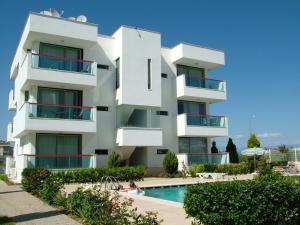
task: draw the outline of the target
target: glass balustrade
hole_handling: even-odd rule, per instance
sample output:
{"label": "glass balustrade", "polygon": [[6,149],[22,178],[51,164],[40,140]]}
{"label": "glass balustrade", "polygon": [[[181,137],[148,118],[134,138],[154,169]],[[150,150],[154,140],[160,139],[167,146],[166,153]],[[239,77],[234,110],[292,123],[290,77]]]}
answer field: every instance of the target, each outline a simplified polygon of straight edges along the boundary
{"label": "glass balustrade", "polygon": [[138,108],[130,106],[121,106],[117,108],[117,127],[127,127],[148,128],[160,128],[160,117],[157,113],[157,109],[148,109]]}
{"label": "glass balustrade", "polygon": [[189,165],[196,164],[226,164],[228,161],[228,154],[224,153],[219,153],[215,154],[189,154],[188,157],[188,163]]}
{"label": "glass balustrade", "polygon": [[32,103],[28,103],[29,105],[29,117],[32,118],[43,118],[64,119],[85,120],[93,120],[93,107],[81,106],[76,106],[60,105],[50,104]]}
{"label": "glass balustrade", "polygon": [[204,88],[221,91],[225,91],[225,81],[212,79],[202,77],[198,76],[189,75],[185,75],[186,85],[187,86],[200,88]]}
{"label": "glass balustrade", "polygon": [[225,127],[225,117],[221,116],[215,116],[196,114],[186,114],[187,118],[187,125],[200,126],[220,127]]}
{"label": "glass balustrade", "polygon": [[58,155],[52,155],[48,154],[50,155],[25,155],[25,162],[27,166],[27,168],[35,168],[40,167],[50,169],[66,169],[85,168],[91,168],[95,167],[95,155],[70,155],[66,154]]}
{"label": "glass balustrade", "polygon": [[35,68],[42,68],[49,69],[66,71],[82,73],[83,74],[95,75],[94,69],[95,65],[95,61],[78,59],[72,58],[66,58],[59,56],[53,56],[45,54],[39,54],[31,53],[32,57],[32,67]]}

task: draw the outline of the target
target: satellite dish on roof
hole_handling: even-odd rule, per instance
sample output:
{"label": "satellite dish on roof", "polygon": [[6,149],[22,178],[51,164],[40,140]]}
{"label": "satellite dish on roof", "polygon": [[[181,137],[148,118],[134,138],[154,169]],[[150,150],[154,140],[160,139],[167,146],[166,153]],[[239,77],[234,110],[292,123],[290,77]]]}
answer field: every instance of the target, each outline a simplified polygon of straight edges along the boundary
{"label": "satellite dish on roof", "polygon": [[70,17],[67,19],[75,21],[77,19],[74,17]]}
{"label": "satellite dish on roof", "polygon": [[40,14],[47,15],[48,16],[52,16],[52,13],[49,11],[41,11]]}
{"label": "satellite dish on roof", "polygon": [[81,16],[78,16],[76,20],[80,22],[87,22],[87,17],[83,15],[79,15]]}
{"label": "satellite dish on roof", "polygon": [[51,11],[52,16],[55,17],[60,17],[60,14],[57,10],[53,9]]}

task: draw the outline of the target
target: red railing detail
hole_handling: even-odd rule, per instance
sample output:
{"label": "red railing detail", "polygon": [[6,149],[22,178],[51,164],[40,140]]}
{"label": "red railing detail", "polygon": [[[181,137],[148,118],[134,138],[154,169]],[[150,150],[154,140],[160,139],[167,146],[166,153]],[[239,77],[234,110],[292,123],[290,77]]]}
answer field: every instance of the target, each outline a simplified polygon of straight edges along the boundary
{"label": "red railing detail", "polygon": [[207,117],[219,118],[223,118],[226,116],[218,116],[203,114],[198,114],[188,113],[184,113],[187,115],[192,116]]}
{"label": "red railing detail", "polygon": [[95,154],[28,154],[27,156],[43,157],[67,157],[65,156],[74,157],[89,156],[95,156]]}
{"label": "red railing detail", "polygon": [[54,56],[46,54],[30,53],[33,55],[42,56],[52,58],[62,59],[68,61],[68,60],[71,61],[87,62],[88,62],[92,63],[97,61],[93,60],[86,60],[74,58],[67,58],[60,56]]}
{"label": "red railing detail", "polygon": [[86,106],[72,105],[56,104],[39,103],[37,103],[27,102],[30,104],[36,105],[47,106],[59,107],[74,108],[97,108],[94,106]]}
{"label": "red railing detail", "polygon": [[210,80],[218,82],[225,82],[225,80],[220,80],[207,77],[203,77],[198,75],[191,75],[181,74],[177,76],[185,75],[187,77],[194,77],[201,80]]}

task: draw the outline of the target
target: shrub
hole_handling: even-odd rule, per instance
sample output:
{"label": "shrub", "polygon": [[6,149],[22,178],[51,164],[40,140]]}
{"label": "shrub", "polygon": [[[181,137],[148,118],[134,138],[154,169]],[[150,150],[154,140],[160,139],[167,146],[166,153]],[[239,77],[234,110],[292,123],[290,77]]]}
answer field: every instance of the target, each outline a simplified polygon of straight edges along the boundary
{"label": "shrub", "polygon": [[108,160],[108,167],[120,167],[122,164],[122,160],[123,162],[121,155],[114,151],[109,155]]}
{"label": "shrub", "polygon": [[251,133],[247,143],[247,147],[250,148],[259,148],[261,144],[260,143],[260,142],[254,133]]}
{"label": "shrub", "polygon": [[133,200],[129,199],[124,199],[120,200],[120,195],[117,193],[103,192],[96,188],[85,190],[80,188],[73,192],[67,200],[67,209],[72,213],[83,218],[85,223],[91,225],[103,225],[112,224],[121,225],[125,224],[132,225],[158,225],[162,222],[157,220],[156,214],[150,212],[145,214],[138,214],[136,209],[131,208]]}
{"label": "shrub", "polygon": [[8,178],[6,174],[0,173],[0,180],[4,181],[7,185],[13,185],[13,184]]}
{"label": "shrub", "polygon": [[53,204],[60,205],[64,205],[64,196],[62,192],[63,186],[64,183],[63,183],[61,179],[53,174],[49,175],[44,181],[42,185],[42,187],[39,193],[39,196],[48,203],[52,205]]}
{"label": "shrub", "polygon": [[38,193],[42,187],[42,185],[45,179],[50,175],[50,171],[46,169],[40,168],[25,168],[22,173],[22,185],[24,190],[26,191],[34,194],[38,194]]}
{"label": "shrub", "polygon": [[299,198],[299,194],[296,188],[281,176],[276,174],[266,176],[262,176],[252,181],[242,181],[224,182],[208,183],[189,186],[184,202],[184,207],[188,215],[195,218],[195,224],[212,225],[217,225],[221,224],[228,225],[250,225],[254,224],[261,225],[271,225],[285,224],[295,218],[295,211]]}
{"label": "shrub", "polygon": [[230,153],[229,154],[230,163],[238,163],[239,161],[238,153],[237,152],[236,145],[233,143],[232,138],[229,138],[226,148],[226,152]]}
{"label": "shrub", "polygon": [[211,153],[218,153],[218,149],[216,145],[216,142],[214,141],[212,142]]}
{"label": "shrub", "polygon": [[197,172],[198,173],[209,172],[214,173],[212,172],[221,173],[227,173],[228,175],[232,175],[245,174],[249,173],[249,169],[247,163],[240,163],[238,164],[194,164],[190,166],[189,171],[192,177],[196,177]]}
{"label": "shrub", "polygon": [[178,160],[176,154],[174,152],[168,151],[168,152],[165,157],[163,161],[163,165],[165,173],[169,175],[173,175],[177,173],[178,169]]}

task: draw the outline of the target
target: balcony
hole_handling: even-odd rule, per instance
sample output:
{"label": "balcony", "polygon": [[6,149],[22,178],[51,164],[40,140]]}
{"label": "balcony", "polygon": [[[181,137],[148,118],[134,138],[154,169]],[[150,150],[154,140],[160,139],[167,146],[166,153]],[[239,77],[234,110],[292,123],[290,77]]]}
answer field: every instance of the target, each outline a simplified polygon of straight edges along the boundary
{"label": "balcony", "polygon": [[14,124],[19,124],[15,128],[13,133],[14,137],[18,137],[23,135],[29,132],[48,132],[71,133],[91,133],[96,132],[96,112],[95,107],[89,106],[79,106],[65,105],[49,104],[33,103],[25,102],[19,110],[16,115],[14,119]]}
{"label": "balcony", "polygon": [[222,80],[218,80],[207,78],[203,78],[199,76],[195,76],[182,74],[182,75],[177,76],[176,80],[177,86],[177,98],[181,100],[194,101],[199,101],[211,103],[223,101],[227,99],[226,92],[226,82]]}
{"label": "balcony", "polygon": [[96,166],[96,155],[92,154],[41,154],[37,155],[31,154],[33,155],[24,155],[25,167],[26,168],[35,168],[40,167],[38,168],[57,169],[68,169],[89,168],[95,168]]}
{"label": "balcony", "polygon": [[77,88],[81,89],[95,87],[97,86],[97,63],[92,60],[84,60],[72,58],[66,58],[62,57],[43,54],[27,53],[21,66],[19,74],[22,78],[18,80],[19,84],[18,85],[22,88],[27,88],[33,84],[43,85],[45,86],[50,85],[56,87]]}
{"label": "balcony", "polygon": [[147,108],[138,108],[131,106],[121,106],[117,108],[117,135],[116,142],[118,146],[162,146],[162,131],[160,127],[160,116],[156,114],[156,110]]}
{"label": "balcony", "polygon": [[15,111],[16,109],[16,102],[14,98],[14,91],[12,88],[9,93],[8,108],[9,111]]}
{"label": "balcony", "polygon": [[189,114],[185,113],[177,116],[177,132],[178,136],[183,137],[187,136],[188,137],[195,137],[199,136],[210,137],[217,137],[228,136],[228,125],[227,118],[223,116],[216,116],[196,114]]}

